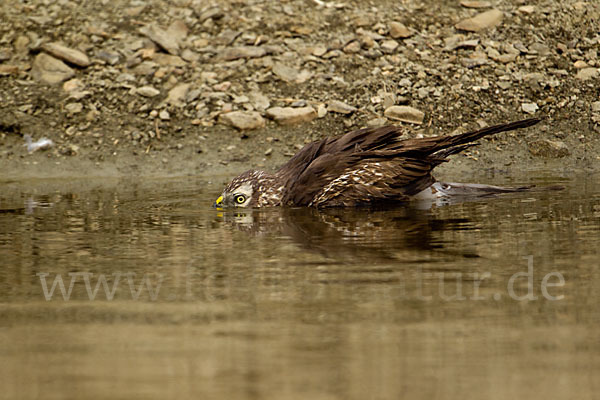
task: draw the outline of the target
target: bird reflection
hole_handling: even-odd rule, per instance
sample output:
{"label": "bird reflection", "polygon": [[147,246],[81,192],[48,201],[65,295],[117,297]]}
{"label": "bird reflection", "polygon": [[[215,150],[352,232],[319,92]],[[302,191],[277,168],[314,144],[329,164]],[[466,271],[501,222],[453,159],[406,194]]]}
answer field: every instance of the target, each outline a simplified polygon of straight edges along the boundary
{"label": "bird reflection", "polygon": [[[282,208],[238,210],[225,210],[220,215],[222,221],[253,236],[270,236],[287,238],[303,249],[332,258],[358,261],[367,259],[384,261],[399,258],[405,251],[429,253],[434,251],[449,255],[458,256],[455,251],[447,247],[442,232],[473,229],[475,225],[467,218],[441,218],[432,210],[420,206],[411,205],[385,209],[366,208],[362,209],[334,208],[321,210],[310,208]],[[464,257],[477,256],[472,254],[459,254]]]}

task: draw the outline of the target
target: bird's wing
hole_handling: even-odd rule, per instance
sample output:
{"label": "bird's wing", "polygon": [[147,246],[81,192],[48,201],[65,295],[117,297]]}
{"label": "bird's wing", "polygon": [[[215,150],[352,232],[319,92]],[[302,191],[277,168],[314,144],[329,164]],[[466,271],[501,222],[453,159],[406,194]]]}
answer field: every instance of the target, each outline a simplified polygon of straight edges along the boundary
{"label": "bird's wing", "polygon": [[[284,196],[283,203],[299,206],[347,206],[378,203],[390,200],[404,200],[428,187],[435,181],[431,174],[434,167],[444,160],[430,157],[419,159],[393,156],[387,158],[385,153],[379,151],[359,153],[341,158],[330,155],[321,156],[312,162],[298,178],[287,186]],[[371,154],[370,158],[364,158],[365,153]]]}
{"label": "bird's wing", "polygon": [[336,178],[346,170],[353,167],[363,159],[368,152],[379,151],[392,143],[396,143],[398,137],[405,133],[404,128],[391,126],[376,128],[367,128],[353,131],[341,136],[323,139],[306,145],[275,173],[285,186],[284,204],[303,205],[308,205],[316,193],[331,181]]}
{"label": "bird's wing", "polygon": [[311,200],[309,205],[320,207],[350,206],[378,204],[390,201],[396,202],[409,199],[413,195],[430,186],[435,180],[431,174],[432,169],[438,164],[435,160],[423,160],[408,158],[396,158],[392,159],[367,159],[348,169],[325,185],[320,187]]}
{"label": "bird's wing", "polygon": [[299,151],[285,164],[277,171],[277,175],[284,182],[295,182],[311,165],[315,167],[312,163],[318,159],[322,158],[317,164],[321,165],[326,159],[326,164],[331,164],[332,160],[344,157],[353,153],[383,149],[391,143],[395,143],[398,137],[405,133],[404,127],[387,126],[376,128],[367,128],[353,131],[343,135],[331,138],[326,138],[306,145]]}

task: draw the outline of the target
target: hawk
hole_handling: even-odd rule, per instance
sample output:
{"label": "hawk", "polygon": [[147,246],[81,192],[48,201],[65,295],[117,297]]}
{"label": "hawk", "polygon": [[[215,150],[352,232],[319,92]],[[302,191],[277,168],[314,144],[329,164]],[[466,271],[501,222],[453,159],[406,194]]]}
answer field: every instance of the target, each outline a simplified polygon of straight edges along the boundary
{"label": "hawk", "polygon": [[389,126],[356,130],[337,137],[327,138],[307,144],[286,163],[274,173],[257,170],[248,170],[232,180],[214,203],[215,207],[269,207],[273,206],[344,207],[369,206],[393,203],[417,199],[432,199],[456,196],[494,194],[526,190],[530,187],[503,187],[487,185],[437,182],[431,174],[434,168],[447,160],[450,156],[477,144],[472,142],[489,135],[529,127],[538,123],[541,119],[531,118],[514,122],[496,125],[478,130],[456,135],[409,139],[399,139],[404,132],[402,127]]}

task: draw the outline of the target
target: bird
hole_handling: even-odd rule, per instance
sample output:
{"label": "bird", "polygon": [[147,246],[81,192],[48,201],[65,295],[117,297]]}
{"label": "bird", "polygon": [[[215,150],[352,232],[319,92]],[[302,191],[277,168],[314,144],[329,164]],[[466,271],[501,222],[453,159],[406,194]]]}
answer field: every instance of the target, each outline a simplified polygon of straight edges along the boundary
{"label": "bird", "polygon": [[305,145],[286,163],[273,173],[255,169],[248,170],[232,180],[212,205],[218,208],[254,208],[283,206],[292,207],[314,207],[318,208],[374,206],[405,202],[413,199],[428,200],[461,196],[481,196],[530,190],[531,186],[507,187],[480,184],[439,182],[431,175],[434,168],[447,161],[449,156],[459,153],[478,144],[473,142],[490,135],[530,127],[540,122],[540,118],[529,118],[512,122],[495,125],[462,134],[418,138],[400,139],[406,128],[392,125],[374,128],[363,128],[339,136],[325,138]]}

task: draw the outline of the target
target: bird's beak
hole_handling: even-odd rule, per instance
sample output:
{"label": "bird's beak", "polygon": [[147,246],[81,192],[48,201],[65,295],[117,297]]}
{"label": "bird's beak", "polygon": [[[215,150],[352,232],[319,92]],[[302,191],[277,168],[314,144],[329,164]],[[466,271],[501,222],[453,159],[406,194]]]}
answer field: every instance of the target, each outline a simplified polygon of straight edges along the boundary
{"label": "bird's beak", "polygon": [[216,200],[214,204],[213,205],[214,208],[218,208],[222,206],[223,196],[219,196]]}

